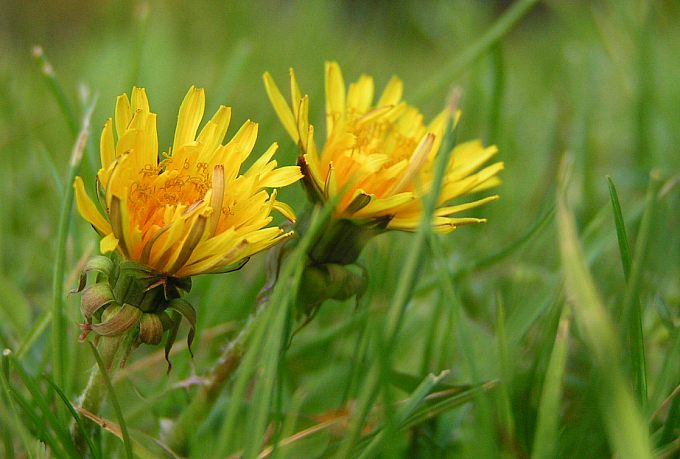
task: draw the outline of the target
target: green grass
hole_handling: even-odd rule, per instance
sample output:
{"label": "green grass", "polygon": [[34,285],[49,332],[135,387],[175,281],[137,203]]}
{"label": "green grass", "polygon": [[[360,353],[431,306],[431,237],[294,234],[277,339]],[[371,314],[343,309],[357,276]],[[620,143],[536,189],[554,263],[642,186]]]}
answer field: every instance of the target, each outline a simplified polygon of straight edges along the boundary
{"label": "green grass", "polygon": [[[337,59],[349,83],[363,72],[375,76],[378,89],[395,73],[405,81],[405,97],[431,116],[441,109],[453,84],[463,89],[457,141],[479,138],[498,145],[505,166],[499,200],[469,214],[489,219],[486,225],[462,227],[449,235],[388,233],[371,240],[359,258],[371,278],[362,298],[326,302],[309,324],[290,336],[301,323],[291,304],[302,274],[292,254],[268,306],[252,323],[239,370],[221,391],[205,420],[192,422],[185,454],[190,457],[520,457],[676,457],[680,452],[680,154],[680,85],[680,8],[675,2],[518,0],[506,8],[489,1],[368,2],[295,1],[84,4],[78,7],[38,1],[0,3],[0,195],[0,345],[4,351],[0,369],[0,458],[78,457],[68,435],[76,400],[96,362],[87,344],[78,342],[79,296],[69,294],[86,259],[97,253],[97,236],[72,208],[72,177],[79,173],[90,186],[99,164],[98,137],[105,118],[113,115],[115,97],[135,84],[146,88],[158,120],[160,146],[170,145],[178,105],[190,84],[206,87],[208,114],[222,104],[233,106],[232,132],[249,117],[261,124],[256,152],[278,140],[278,164],[294,164],[296,151],[269,105],[260,76],[267,69],[280,84],[291,66],[310,97],[310,118],[320,125],[323,107],[323,62]],[[253,312],[258,292],[265,282],[265,255],[255,256],[240,272],[196,277],[189,298],[198,311],[193,360],[186,350],[187,325],[181,326],[168,376],[162,347],[141,346],[109,381],[113,388],[87,446],[98,457],[173,457],[164,444],[170,421],[179,419],[200,389],[194,383],[210,369]],[[305,208],[305,195],[298,185],[280,193],[301,214]],[[94,101],[87,143],[75,143]],[[32,55],[33,45],[42,45],[43,56]],[[47,58],[54,72],[44,72]]]}

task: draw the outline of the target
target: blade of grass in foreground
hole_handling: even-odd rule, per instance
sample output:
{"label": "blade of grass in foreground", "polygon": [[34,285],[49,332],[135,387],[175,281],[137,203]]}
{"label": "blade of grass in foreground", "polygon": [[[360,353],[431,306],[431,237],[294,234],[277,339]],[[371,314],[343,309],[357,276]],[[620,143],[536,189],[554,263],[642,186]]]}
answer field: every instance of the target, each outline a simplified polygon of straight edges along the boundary
{"label": "blade of grass in foreground", "polygon": [[86,440],[91,454],[94,459],[99,459],[101,455],[95,447],[90,436],[86,434],[86,431],[82,420],[71,403],[61,389],[49,378],[45,377],[46,381],[57,394],[67,408],[76,423],[76,428],[79,429]]}
{"label": "blade of grass in foreground", "polygon": [[499,423],[503,430],[504,437],[511,439],[515,437],[515,421],[512,410],[511,403],[510,390],[513,378],[513,360],[510,355],[510,349],[507,337],[505,313],[505,305],[502,297],[499,291],[496,296],[496,331],[497,340],[496,344],[499,360],[499,370],[501,382],[496,393],[497,397],[497,409],[499,413],[500,423]]}
{"label": "blade of grass in foreground", "polygon": [[558,456],[555,448],[558,443],[558,425],[563,382],[565,371],[567,356],[569,332],[569,325],[568,310],[562,310],[562,316],[547,370],[540,401],[532,451],[532,458],[539,459],[543,458],[547,459]]}
{"label": "blade of grass in foreground", "polygon": [[77,137],[79,129],[79,124],[75,109],[66,95],[64,90],[59,81],[51,64],[47,59],[41,46],[35,46],[32,51],[33,56],[39,66],[42,74],[61,110],[65,118],[66,122],[73,137]]}
{"label": "blade of grass in foreground", "polygon": [[62,388],[65,388],[65,378],[64,369],[67,358],[68,350],[65,344],[67,343],[63,312],[63,290],[66,248],[66,242],[71,221],[74,196],[74,190],[72,185],[83,156],[89,134],[91,116],[95,105],[94,100],[86,111],[82,123],[82,127],[74,145],[69,165],[68,177],[65,183],[64,196],[60,213],[56,249],[53,272],[52,298],[53,318],[51,334],[51,346],[53,370],[55,383]]}
{"label": "blade of grass in foreground", "polygon": [[67,424],[62,423],[53,412],[49,403],[41,391],[38,383],[33,376],[29,375],[18,360],[12,354],[10,357],[13,367],[24,385],[30,393],[33,404],[42,415],[40,418],[40,427],[51,430],[55,435],[55,440],[58,441],[66,454],[71,457],[78,457],[78,454],[72,442],[68,431]]}
{"label": "blade of grass in foreground", "polygon": [[[13,389],[9,379],[10,377],[9,364],[11,352],[9,349],[5,349],[2,354],[2,358],[0,372],[0,385],[4,394],[4,398],[13,416],[12,422],[7,424],[7,427],[11,425],[13,429],[17,431],[22,442],[26,453],[29,459],[34,459],[32,443],[33,441],[25,425],[26,419],[31,413],[24,413],[20,414],[20,411],[14,402]],[[10,416],[8,414],[6,417],[3,409],[3,420]],[[4,432],[10,432],[10,428],[4,428]]]}
{"label": "blade of grass in foreground", "polygon": [[619,246],[619,250],[623,267],[623,270],[626,280],[629,280],[632,262],[632,258],[631,254],[625,226],[625,222],[622,213],[617,191],[613,180],[609,176],[607,177],[610,196]]}
{"label": "blade of grass in foreground", "polygon": [[330,216],[337,200],[333,200],[326,204],[322,210],[316,213],[307,232],[285,262],[275,287],[264,312],[260,314],[253,324],[247,350],[242,362],[231,394],[229,408],[219,437],[220,441],[215,450],[217,455],[224,455],[229,449],[238,444],[236,435],[238,428],[237,422],[241,401],[245,399],[246,391],[256,373],[258,382],[252,394],[254,402],[244,427],[247,439],[243,457],[254,457],[260,449],[269,417],[273,392],[275,388],[276,378],[290,306],[299,287],[302,271],[307,251]]}
{"label": "blade of grass in foreground", "polygon": [[587,346],[592,353],[594,364],[601,383],[598,392],[599,406],[610,444],[618,457],[625,459],[644,459],[653,457],[646,424],[626,382],[619,360],[615,357],[620,355],[622,351],[618,342],[618,336],[601,300],[585,261],[584,255],[577,237],[575,219],[566,202],[566,179],[562,175],[557,201],[557,216],[561,257],[567,289],[576,322],[580,329]]}
{"label": "blade of grass in foreground", "polygon": [[640,297],[640,292],[644,266],[647,255],[657,194],[661,183],[659,175],[653,172],[650,176],[650,181],[647,191],[644,210],[635,245],[635,249],[622,308],[625,329],[628,342],[635,388],[638,398],[644,410],[647,403],[647,391],[646,364],[642,323],[643,312]]}
{"label": "blade of grass in foreground", "polygon": [[124,418],[123,414],[112,384],[106,367],[96,347],[90,342],[88,342],[96,361],[108,391],[111,404],[115,412],[119,422],[123,441],[127,458],[130,459],[134,459],[131,440]]}
{"label": "blade of grass in foreground", "polygon": [[412,394],[410,398],[397,410],[394,416],[394,422],[388,425],[373,437],[373,438],[366,448],[359,454],[359,459],[364,459],[373,457],[379,454],[380,448],[385,440],[390,438],[394,434],[389,427],[398,428],[399,425],[404,423],[422,403],[433,387],[448,375],[449,371],[445,371],[436,376],[432,374],[428,375]]}

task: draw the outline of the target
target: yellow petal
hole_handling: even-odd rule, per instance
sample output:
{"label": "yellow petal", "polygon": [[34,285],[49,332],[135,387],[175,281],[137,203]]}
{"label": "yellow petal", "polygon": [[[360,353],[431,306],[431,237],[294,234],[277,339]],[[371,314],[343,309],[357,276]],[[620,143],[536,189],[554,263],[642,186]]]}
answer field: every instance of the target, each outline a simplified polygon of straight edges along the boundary
{"label": "yellow petal", "polygon": [[251,121],[247,120],[226,146],[230,156],[229,161],[234,161],[240,165],[250,154],[256,142],[258,131],[258,124]]}
{"label": "yellow petal", "polygon": [[86,192],[84,187],[84,183],[81,177],[77,176],[74,181],[75,196],[77,209],[83,218],[94,226],[97,232],[102,235],[106,235],[112,232],[112,229],[110,224],[101,214],[94,203]]}
{"label": "yellow petal", "polygon": [[435,214],[437,216],[448,216],[468,210],[474,208],[478,207],[485,204],[499,199],[499,195],[494,195],[485,198],[462,204],[453,206],[443,207],[436,209]]}
{"label": "yellow petal", "polygon": [[294,210],[287,204],[281,201],[274,200],[272,208],[277,211],[282,215],[288,220],[295,223],[296,217]]}
{"label": "yellow petal", "polygon": [[105,237],[100,240],[100,253],[105,254],[115,251],[118,246],[118,240],[112,232]]}
{"label": "yellow petal", "polygon": [[205,94],[203,89],[192,86],[186,95],[180,107],[173,145],[173,151],[182,146],[195,140],[198,127],[203,116],[205,105]]}
{"label": "yellow petal", "polygon": [[139,110],[145,113],[149,113],[150,109],[149,102],[144,88],[133,87],[131,99],[131,109],[133,112]]}
{"label": "yellow petal", "polygon": [[398,212],[398,208],[406,204],[413,202],[416,198],[414,194],[410,192],[405,192],[385,198],[378,198],[374,199],[368,204],[353,215],[353,218],[368,218],[377,216],[381,216],[393,213]]}
{"label": "yellow petal", "polygon": [[278,168],[266,174],[260,178],[260,186],[264,187],[273,188],[283,187],[291,184],[302,178],[302,174],[298,166],[288,166],[284,167]]}
{"label": "yellow petal", "polygon": [[284,128],[296,143],[300,140],[294,115],[273,79],[269,73],[265,72],[263,76],[266,91],[270,101],[273,106],[276,113]]}
{"label": "yellow petal", "polygon": [[[296,110],[296,107],[300,107],[299,106],[302,96],[292,67],[289,71],[290,81],[291,101],[293,109]],[[294,116],[299,119],[298,112],[294,112]],[[307,132],[306,131],[298,131],[301,132]]]}
{"label": "yellow petal", "polygon": [[116,131],[118,139],[120,139],[128,128],[129,123],[132,117],[132,111],[131,113],[130,103],[127,94],[123,94],[117,97],[115,112],[115,123]]}
{"label": "yellow petal", "polygon": [[359,115],[365,113],[369,108],[374,96],[374,85],[373,80],[370,76],[362,75],[356,83],[352,83],[349,88],[347,98],[347,107],[350,112]]}
{"label": "yellow petal", "polygon": [[221,106],[216,113],[201,131],[197,140],[202,144],[202,153],[203,157],[199,158],[199,161],[207,162],[208,156],[212,154],[217,147],[221,144],[226,134],[231,118],[231,108],[225,106]]}
{"label": "yellow petal", "polygon": [[345,112],[345,86],[341,70],[337,62],[326,62],[325,92],[326,102],[326,117],[327,137],[331,137],[336,126],[344,122]]}
{"label": "yellow petal", "polygon": [[388,83],[385,88],[376,106],[377,107],[396,105],[400,102],[402,96],[403,88],[403,84],[401,80],[395,76],[393,76]]}
{"label": "yellow petal", "polygon": [[100,157],[103,170],[106,169],[112,164],[115,159],[115,143],[113,134],[112,119],[110,118],[105,122],[100,139]]}
{"label": "yellow petal", "polygon": [[400,179],[392,188],[388,193],[389,195],[399,193],[407,188],[420,171],[432,148],[435,137],[432,133],[427,133],[421,140],[410,159],[407,167]]}
{"label": "yellow petal", "polygon": [[268,164],[278,149],[278,145],[275,141],[251,166],[247,172],[246,175],[256,174]]}

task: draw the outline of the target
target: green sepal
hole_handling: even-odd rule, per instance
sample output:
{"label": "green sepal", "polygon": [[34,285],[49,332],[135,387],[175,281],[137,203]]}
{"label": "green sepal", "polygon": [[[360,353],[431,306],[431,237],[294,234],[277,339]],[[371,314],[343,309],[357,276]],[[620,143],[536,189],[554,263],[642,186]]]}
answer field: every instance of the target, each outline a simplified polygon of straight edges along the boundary
{"label": "green sepal", "polygon": [[193,358],[193,354],[191,347],[195,334],[196,326],[196,310],[189,302],[180,298],[172,300],[168,303],[168,308],[177,312],[183,316],[190,324],[190,330],[187,337],[187,342],[189,351]]}
{"label": "green sepal", "polygon": [[90,326],[91,330],[97,334],[103,336],[118,336],[125,332],[138,323],[143,313],[140,309],[128,304],[125,304],[121,307],[117,305],[108,307],[102,316],[102,322]]}
{"label": "green sepal", "polygon": [[[338,219],[332,219],[321,234],[309,252],[309,257],[318,265],[330,263],[345,265],[356,262],[363,248],[369,240],[385,231],[387,225],[392,217],[385,217],[362,223],[346,218]],[[298,228],[303,236],[306,229],[303,222]]]}
{"label": "green sepal", "polygon": [[157,314],[149,313],[143,313],[140,320],[139,325],[140,329],[139,330],[138,340],[143,343],[156,345],[160,343],[162,339],[164,330],[163,324],[160,318]]}
{"label": "green sepal", "polygon": [[172,366],[169,356],[171,350],[176,340],[177,333],[182,319],[182,315],[175,311],[173,311],[171,317],[169,317],[170,321],[170,326],[165,346],[165,359],[168,365],[167,374],[170,374]]}
{"label": "green sepal", "polygon": [[113,303],[115,300],[112,290],[109,284],[105,282],[99,282],[85,289],[82,295],[80,307],[81,312],[87,321],[91,322],[93,315],[101,308]]}
{"label": "green sepal", "polygon": [[361,191],[354,198],[347,207],[346,210],[347,213],[350,214],[357,212],[367,206],[375,197],[375,195],[371,195]]}
{"label": "green sepal", "polygon": [[87,281],[87,274],[90,272],[96,272],[107,279],[110,277],[113,271],[114,267],[112,260],[104,256],[96,256],[90,259],[89,259],[79,276],[79,286],[71,292],[76,293],[80,292],[85,288]]}
{"label": "green sepal", "polygon": [[356,264],[344,265],[330,263],[322,265],[310,265],[305,268],[301,284],[306,286],[299,291],[297,303],[299,312],[303,313],[308,317],[314,314],[321,303],[328,299],[343,301],[355,296],[359,297],[365,292],[367,285],[367,271],[361,266]]}
{"label": "green sepal", "polygon": [[247,257],[235,263],[218,269],[205,272],[205,274],[222,274],[237,271],[243,268],[250,259],[250,257]]}

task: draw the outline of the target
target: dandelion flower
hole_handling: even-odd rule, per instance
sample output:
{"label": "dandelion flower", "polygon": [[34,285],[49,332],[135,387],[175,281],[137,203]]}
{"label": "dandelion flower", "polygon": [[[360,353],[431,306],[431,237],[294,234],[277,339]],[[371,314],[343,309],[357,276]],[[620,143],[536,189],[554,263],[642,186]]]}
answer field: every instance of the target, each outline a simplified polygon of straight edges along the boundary
{"label": "dandelion flower", "polygon": [[[290,72],[291,104],[287,103],[270,75],[265,72],[264,83],[270,100],[286,131],[298,145],[302,153],[298,162],[304,174],[304,186],[315,201],[324,202],[344,191],[335,212],[335,218],[396,230],[415,231],[422,217],[423,199],[431,190],[435,171],[435,160],[451,117],[456,115],[447,107],[428,124],[424,123],[422,113],[402,100],[402,83],[396,76],[390,80],[378,100],[374,101],[374,82],[370,76],[363,75],[347,89],[338,63],[330,62],[325,67],[325,97],[326,138],[321,148],[316,145],[314,127],[308,120],[309,98],[302,96],[292,68]],[[457,217],[459,213],[497,199],[495,195],[455,205],[450,203],[466,195],[490,188],[500,183],[497,175],[503,168],[502,161],[483,167],[497,152],[496,146],[484,147],[480,141],[474,140],[457,145],[453,150],[445,172],[432,223],[436,231],[446,233],[463,224],[480,223],[485,219]]]}
{"label": "dandelion flower", "polygon": [[85,191],[83,180],[78,176],[74,183],[77,207],[82,217],[90,223],[102,237],[100,247],[102,253],[117,252],[125,259],[136,262],[158,273],[178,278],[219,271],[270,247],[290,235],[277,227],[269,227],[275,209],[291,220],[295,217],[290,207],[276,199],[276,190],[269,194],[265,189],[287,186],[302,177],[298,166],[278,167],[273,157],[278,145],[273,143],[244,173],[240,168],[253,149],[259,125],[247,120],[229,142],[222,145],[230,120],[231,109],[222,105],[197,135],[198,128],[204,113],[205,101],[204,89],[191,87],[180,108],[172,147],[159,160],[156,114],[151,112],[145,89],[133,88],[131,100],[125,94],[118,97],[115,112],[115,122],[110,118],[104,125],[100,143],[102,169],[97,173],[97,192],[103,213]]}

